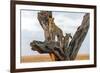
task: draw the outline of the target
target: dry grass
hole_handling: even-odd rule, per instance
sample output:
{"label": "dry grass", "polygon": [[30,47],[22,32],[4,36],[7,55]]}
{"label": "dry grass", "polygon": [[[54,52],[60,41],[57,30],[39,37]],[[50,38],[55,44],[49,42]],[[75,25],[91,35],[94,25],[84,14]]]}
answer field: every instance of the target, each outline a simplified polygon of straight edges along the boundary
{"label": "dry grass", "polygon": [[89,55],[87,54],[79,54],[81,55],[77,55],[76,60],[89,60]]}
{"label": "dry grass", "polygon": [[43,55],[39,55],[27,56],[22,56],[21,58],[21,62],[43,62],[48,61],[52,61],[49,55],[50,54],[41,54]]}
{"label": "dry grass", "polygon": [[[21,61],[22,63],[31,62],[41,62],[52,61],[52,60],[49,54],[44,54],[40,55],[35,55],[31,56],[33,55],[29,56],[23,56],[21,57]],[[80,54],[82,55],[78,55],[76,58],[76,60],[88,60],[89,59],[89,55],[85,54]]]}

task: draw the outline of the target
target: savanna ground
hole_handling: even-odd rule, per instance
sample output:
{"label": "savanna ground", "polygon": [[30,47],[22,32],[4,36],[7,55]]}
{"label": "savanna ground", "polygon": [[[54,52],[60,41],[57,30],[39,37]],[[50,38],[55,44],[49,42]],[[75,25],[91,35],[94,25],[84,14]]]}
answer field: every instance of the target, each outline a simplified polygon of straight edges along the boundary
{"label": "savanna ground", "polygon": [[[39,55],[35,55],[25,56],[21,56],[21,63],[32,62],[41,62],[52,61],[52,60],[49,54],[43,54]],[[77,55],[77,56],[75,60],[89,60],[89,55],[87,54],[81,54]]]}

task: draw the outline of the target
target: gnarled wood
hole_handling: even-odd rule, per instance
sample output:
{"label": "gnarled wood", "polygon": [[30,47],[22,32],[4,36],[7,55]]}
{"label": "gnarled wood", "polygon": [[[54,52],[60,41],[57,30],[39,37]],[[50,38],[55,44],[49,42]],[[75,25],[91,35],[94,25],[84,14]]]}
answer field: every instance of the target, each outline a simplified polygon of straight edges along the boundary
{"label": "gnarled wood", "polygon": [[[89,28],[89,15],[90,14],[86,13],[83,18],[81,25],[77,28],[77,30],[74,35],[71,41],[70,40],[70,44],[68,46],[64,46],[64,51],[60,50],[63,48],[59,47],[58,42],[52,41],[47,42],[49,41],[40,42],[42,41],[35,41],[35,40],[30,44],[32,48],[32,50],[35,50],[39,52],[40,53],[47,53],[51,54],[51,53],[55,56],[55,60],[57,61],[60,60],[58,61],[69,60],[74,60],[75,59],[80,48],[85,38]],[[39,12],[38,15],[38,19],[40,23],[40,24],[44,30],[44,33],[48,27],[47,24],[48,26],[48,21],[47,17],[49,17],[49,15],[52,19],[53,15],[52,17],[52,12],[46,11],[41,11],[43,12]],[[41,16],[42,15],[44,16]]]}
{"label": "gnarled wood", "polygon": [[69,45],[68,50],[66,48],[66,54],[69,55],[70,60],[74,60],[75,59],[80,48],[85,38],[89,28],[89,14],[88,13],[84,15],[82,23],[77,29],[77,30],[72,39]]}

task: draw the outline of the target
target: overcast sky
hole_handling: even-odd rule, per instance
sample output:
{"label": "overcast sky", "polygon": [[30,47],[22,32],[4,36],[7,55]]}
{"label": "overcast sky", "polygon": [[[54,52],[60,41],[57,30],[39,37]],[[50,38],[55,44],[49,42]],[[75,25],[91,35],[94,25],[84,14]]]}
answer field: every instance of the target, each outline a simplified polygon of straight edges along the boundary
{"label": "overcast sky", "polygon": [[[44,32],[38,21],[37,16],[37,12],[38,12],[40,11],[26,10],[21,10],[21,54],[22,56],[29,55],[33,55],[40,54],[35,51],[32,51],[30,46],[30,42],[34,41],[32,40],[44,41]],[[56,25],[63,30],[63,34],[65,35],[65,33],[71,33],[72,37],[74,35],[75,31],[76,31],[78,26],[81,24],[83,17],[85,13],[81,13],[67,12],[57,12],[53,11],[52,13],[53,13],[54,20]],[[79,53],[84,53],[82,54],[86,53],[84,54],[89,54],[90,42],[90,34],[88,30],[88,33],[79,51]]]}

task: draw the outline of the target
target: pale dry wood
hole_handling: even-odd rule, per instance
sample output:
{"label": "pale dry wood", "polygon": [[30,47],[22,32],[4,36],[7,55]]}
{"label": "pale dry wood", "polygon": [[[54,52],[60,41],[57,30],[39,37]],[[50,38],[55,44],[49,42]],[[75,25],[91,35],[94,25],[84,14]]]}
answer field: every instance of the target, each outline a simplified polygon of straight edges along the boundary
{"label": "pale dry wood", "polygon": [[[75,60],[76,57],[78,53],[79,50],[85,38],[89,28],[89,14],[87,13],[84,15],[83,20],[80,26],[77,28],[77,30],[72,38],[72,40],[70,41],[70,44],[68,46],[64,46],[64,48],[62,48],[58,44],[57,42],[54,41],[50,41],[48,38],[46,38],[46,41],[42,42],[41,41],[36,41],[34,40],[33,42],[31,42],[31,44],[30,44],[32,48],[32,50],[35,50],[38,51],[39,53],[48,53],[51,54],[51,57],[52,59],[55,60],[53,59],[55,57],[55,59],[56,61],[63,61],[63,60]],[[38,20],[39,20],[40,24],[44,30],[44,32],[46,32],[45,34],[46,37],[48,35],[46,31],[47,31],[48,26],[47,25],[48,24],[48,19],[47,19],[48,17],[54,17],[52,16],[52,12],[49,12],[49,11],[44,11],[44,14],[46,12],[45,16],[42,18],[40,14],[44,15],[42,14],[43,12],[38,13]],[[53,54],[53,58],[52,58],[52,54]],[[62,49],[64,49],[64,51]]]}

